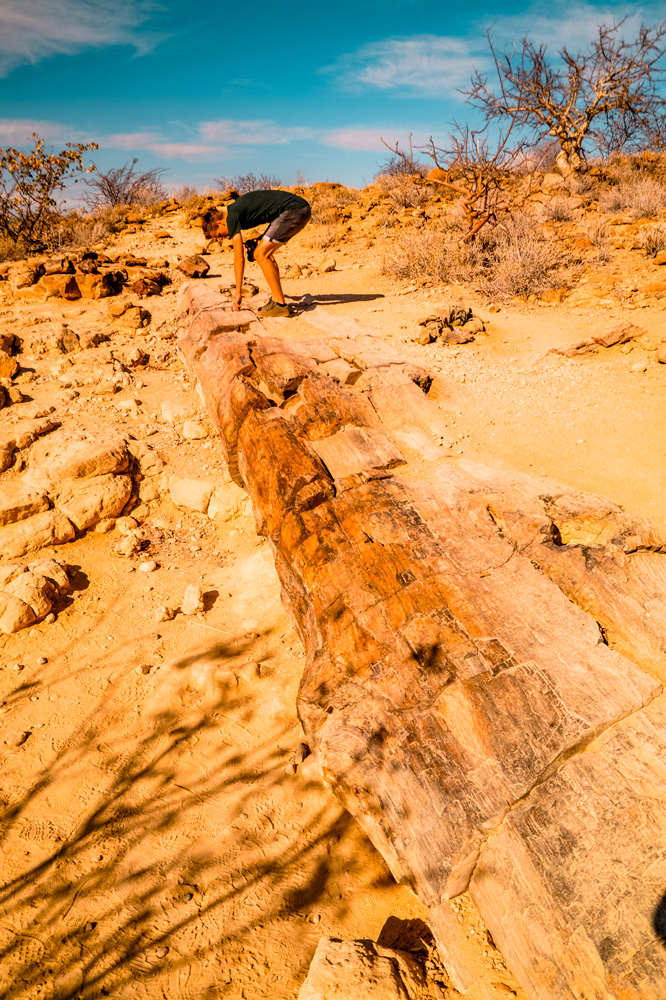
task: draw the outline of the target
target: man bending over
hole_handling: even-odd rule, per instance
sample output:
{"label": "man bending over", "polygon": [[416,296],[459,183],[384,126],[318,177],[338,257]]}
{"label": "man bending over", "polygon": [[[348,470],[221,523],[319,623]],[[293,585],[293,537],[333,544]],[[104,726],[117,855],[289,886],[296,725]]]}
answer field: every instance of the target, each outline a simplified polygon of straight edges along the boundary
{"label": "man bending over", "polygon": [[243,195],[234,202],[221,210],[210,209],[204,214],[202,222],[204,234],[209,239],[231,237],[234,253],[234,268],[236,291],[231,310],[238,311],[241,307],[245,257],[242,230],[269,223],[254,251],[254,256],[268,284],[272,297],[267,304],[257,311],[263,316],[288,316],[290,312],[285,300],[281,284],[278,266],[273,255],[306,225],[312,215],[310,205],[300,196],[280,190],[256,190]]}

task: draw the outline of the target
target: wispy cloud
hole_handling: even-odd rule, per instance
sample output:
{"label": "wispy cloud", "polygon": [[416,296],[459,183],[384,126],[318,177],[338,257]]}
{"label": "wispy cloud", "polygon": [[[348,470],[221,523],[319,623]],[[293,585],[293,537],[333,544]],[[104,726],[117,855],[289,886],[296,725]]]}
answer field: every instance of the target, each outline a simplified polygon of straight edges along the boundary
{"label": "wispy cloud", "polygon": [[0,119],[0,146],[15,146],[22,147],[33,143],[32,134],[36,134],[47,142],[72,141],[71,129],[68,134],[67,127],[58,122],[33,119],[6,119]]}
{"label": "wispy cloud", "polygon": [[136,151],[148,151],[168,159],[194,159],[204,156],[213,156],[219,154],[220,146],[189,141],[173,141],[157,133],[145,132],[140,132],[112,134],[102,141],[102,145],[114,148],[118,148]]}
{"label": "wispy cloud", "polygon": [[345,87],[360,90],[368,87],[381,90],[399,90],[436,95],[462,86],[469,76],[475,61],[468,42],[464,39],[433,35],[422,35],[405,38],[390,38],[365,45],[354,53],[343,56],[335,66],[328,67],[326,71],[334,73]]}
{"label": "wispy cloud", "polygon": [[260,145],[281,145],[296,141],[312,138],[316,134],[315,130],[305,127],[284,127],[273,121],[265,120],[244,120],[222,119],[215,121],[205,121],[200,123],[199,128],[201,137],[204,141],[220,143],[225,146]]}
{"label": "wispy cloud", "polygon": [[539,0],[521,14],[498,15],[491,21],[471,21],[465,38],[433,34],[383,39],[363,46],[354,52],[343,55],[336,64],[325,68],[323,72],[333,75],[341,86],[354,90],[373,89],[406,96],[416,95],[449,98],[468,84],[472,70],[488,71],[492,66],[485,32],[490,31],[494,43],[500,51],[518,44],[527,35],[537,42],[546,44],[553,54],[565,46],[575,49],[583,47],[594,37],[600,24],[611,24],[627,17],[621,33],[627,39],[635,38],[641,23],[653,24],[663,20],[666,13],[662,0],[650,0],[640,5],[629,3],[598,5],[581,0],[573,4],[568,0]]}
{"label": "wispy cloud", "polygon": [[3,0],[0,4],[0,75],[5,75],[21,63],[35,63],[46,57],[61,54],[73,54],[87,48],[125,44],[133,46],[139,54],[148,51],[158,42],[158,35],[139,30],[158,7],[154,0]]}

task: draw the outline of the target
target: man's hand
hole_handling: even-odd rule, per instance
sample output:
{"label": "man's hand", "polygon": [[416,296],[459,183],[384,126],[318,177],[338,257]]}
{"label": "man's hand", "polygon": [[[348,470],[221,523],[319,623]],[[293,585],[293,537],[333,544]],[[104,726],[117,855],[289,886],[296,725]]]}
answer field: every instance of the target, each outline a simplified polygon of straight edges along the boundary
{"label": "man's hand", "polygon": [[242,292],[237,292],[232,303],[231,310],[234,311],[238,311],[241,309],[242,299]]}

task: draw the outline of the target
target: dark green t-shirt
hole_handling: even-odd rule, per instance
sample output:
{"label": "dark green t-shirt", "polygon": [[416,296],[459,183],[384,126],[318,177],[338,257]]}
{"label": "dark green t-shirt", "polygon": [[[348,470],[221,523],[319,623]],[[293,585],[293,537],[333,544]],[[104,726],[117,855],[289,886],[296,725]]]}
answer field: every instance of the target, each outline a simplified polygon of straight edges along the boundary
{"label": "dark green t-shirt", "polygon": [[299,196],[291,193],[279,190],[258,190],[245,193],[229,206],[227,216],[228,236],[232,237],[242,230],[269,223],[286,211],[299,211],[309,207],[307,201]]}

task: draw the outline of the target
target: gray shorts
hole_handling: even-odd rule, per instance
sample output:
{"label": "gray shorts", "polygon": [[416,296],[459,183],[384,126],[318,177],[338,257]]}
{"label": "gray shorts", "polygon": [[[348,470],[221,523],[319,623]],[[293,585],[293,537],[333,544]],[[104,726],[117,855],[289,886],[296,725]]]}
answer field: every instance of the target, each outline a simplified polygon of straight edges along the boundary
{"label": "gray shorts", "polygon": [[311,218],[311,210],[309,206],[302,209],[284,211],[272,221],[262,236],[262,240],[283,244],[287,243],[292,237],[302,230]]}

